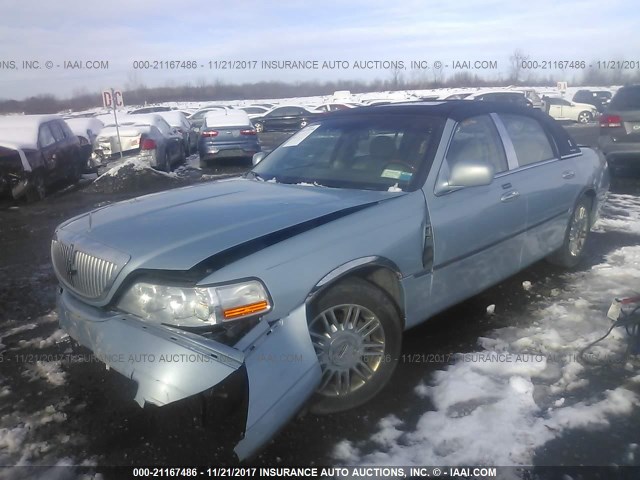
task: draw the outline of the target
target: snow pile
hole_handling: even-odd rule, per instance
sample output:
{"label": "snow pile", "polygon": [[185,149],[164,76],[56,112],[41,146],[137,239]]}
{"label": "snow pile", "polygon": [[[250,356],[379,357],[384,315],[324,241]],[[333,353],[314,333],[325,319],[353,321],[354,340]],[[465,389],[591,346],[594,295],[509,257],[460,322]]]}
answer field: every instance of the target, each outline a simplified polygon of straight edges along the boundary
{"label": "snow pile", "polygon": [[480,340],[481,351],[456,355],[456,362],[445,370],[439,371],[416,387],[415,394],[435,406],[433,411],[419,412],[417,424],[408,424],[396,414],[382,419],[370,441],[357,444],[345,439],[334,448],[335,460],[349,464],[382,465],[530,465],[536,449],[569,429],[606,428],[612,416],[627,415],[640,406],[640,397],[628,386],[635,383],[633,360],[622,361],[622,355],[626,348],[626,334],[618,328],[604,341],[588,351],[588,359],[614,369],[622,377],[620,386],[609,389],[599,389],[590,382],[591,366],[582,362],[579,355],[581,349],[604,334],[611,324],[605,313],[612,297],[630,294],[623,289],[638,286],[640,278],[640,246],[629,246],[618,249],[607,256],[606,261],[587,271],[565,275],[566,285],[563,290],[556,289],[549,306],[549,298],[539,304],[517,327],[500,328]]}
{"label": "snow pile", "polygon": [[168,173],[156,170],[151,165],[150,160],[140,157],[134,157],[121,162],[114,163],[111,168],[97,178],[94,182],[90,189],[95,192],[102,193],[109,193],[126,192],[162,188],[168,188],[184,182],[175,172]]}

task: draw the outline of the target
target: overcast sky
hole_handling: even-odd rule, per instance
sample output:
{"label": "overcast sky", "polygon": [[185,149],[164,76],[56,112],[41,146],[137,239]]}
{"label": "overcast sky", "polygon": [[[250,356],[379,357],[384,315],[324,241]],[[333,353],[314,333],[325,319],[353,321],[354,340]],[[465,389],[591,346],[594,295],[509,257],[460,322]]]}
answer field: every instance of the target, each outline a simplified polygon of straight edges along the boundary
{"label": "overcast sky", "polygon": [[[417,74],[410,70],[410,60],[441,61],[446,65],[455,60],[496,60],[500,70],[474,72],[493,78],[509,75],[509,56],[518,48],[536,60],[640,60],[640,11],[635,0],[532,0],[525,3],[512,1],[442,0],[425,1],[327,0],[312,2],[288,0],[269,1],[237,0],[233,2],[177,0],[113,0],[98,3],[85,0],[44,1],[0,0],[0,99],[18,99],[46,92],[64,98],[83,89],[92,92],[108,87],[124,88],[128,85],[141,82],[148,86],[220,80],[227,82],[322,80],[391,78],[391,72],[383,69],[357,70],[352,67],[355,60],[404,60],[406,79]],[[351,63],[348,69],[306,71],[257,69],[236,71],[209,69],[209,60],[242,60],[259,61],[268,60],[342,60]],[[196,60],[197,70],[133,70],[134,60]],[[64,60],[106,60],[110,68],[96,71],[63,69]],[[29,70],[21,68],[24,60],[38,60],[41,69]],[[45,66],[48,60],[54,65],[50,70]],[[445,76],[455,73],[445,68]]]}

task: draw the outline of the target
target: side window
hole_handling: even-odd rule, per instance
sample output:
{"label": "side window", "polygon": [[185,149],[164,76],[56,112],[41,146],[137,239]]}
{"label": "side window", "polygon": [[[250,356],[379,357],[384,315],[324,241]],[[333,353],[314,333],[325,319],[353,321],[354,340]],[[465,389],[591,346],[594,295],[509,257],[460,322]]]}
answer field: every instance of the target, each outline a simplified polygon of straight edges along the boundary
{"label": "side window", "polygon": [[455,164],[463,160],[481,160],[493,166],[495,174],[508,170],[508,164],[503,145],[493,121],[487,114],[469,118],[458,123],[447,152],[446,159],[450,171]]}
{"label": "side window", "polygon": [[73,138],[77,136],[72,132],[70,128],[66,122],[61,122],[60,125],[63,131],[66,138]]}
{"label": "side window", "polygon": [[48,124],[50,127],[56,142],[59,142],[65,139],[64,133],[59,123],[54,121]]}
{"label": "side window", "polygon": [[519,166],[524,166],[552,159],[556,157],[552,145],[548,136],[538,121],[533,118],[511,114],[498,114],[503,123],[512,141],[516,154]]}
{"label": "side window", "polygon": [[43,124],[40,128],[38,136],[38,141],[41,148],[49,146],[55,143],[55,139],[50,129],[48,124]]}

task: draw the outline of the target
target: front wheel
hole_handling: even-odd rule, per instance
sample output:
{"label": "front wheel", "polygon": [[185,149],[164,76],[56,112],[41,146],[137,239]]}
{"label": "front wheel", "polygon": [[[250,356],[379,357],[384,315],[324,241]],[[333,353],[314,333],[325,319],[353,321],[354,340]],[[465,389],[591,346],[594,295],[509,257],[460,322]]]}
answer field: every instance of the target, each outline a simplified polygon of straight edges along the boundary
{"label": "front wheel", "polygon": [[584,111],[579,113],[578,118],[577,118],[579,123],[588,123],[592,121],[593,117],[593,116],[590,112]]}
{"label": "front wheel", "polygon": [[397,308],[387,295],[373,284],[358,278],[353,278],[342,282],[326,291],[311,305],[309,331],[322,371],[321,383],[311,402],[310,410],[317,414],[327,414],[348,410],[363,404],[376,396],[389,380],[397,364],[401,350],[402,330]]}
{"label": "front wheel", "polygon": [[592,203],[588,197],[582,196],[577,203],[572,214],[565,234],[565,238],[562,247],[546,259],[551,263],[566,268],[573,268],[577,266],[583,257],[586,243],[590,229],[591,209]]}

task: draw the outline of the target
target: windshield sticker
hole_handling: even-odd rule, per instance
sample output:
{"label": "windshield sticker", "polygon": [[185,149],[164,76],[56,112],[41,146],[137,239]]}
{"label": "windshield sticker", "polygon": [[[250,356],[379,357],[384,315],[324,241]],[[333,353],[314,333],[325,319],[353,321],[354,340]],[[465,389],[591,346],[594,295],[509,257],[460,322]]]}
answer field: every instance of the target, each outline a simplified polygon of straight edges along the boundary
{"label": "windshield sticker", "polygon": [[382,172],[381,177],[386,178],[396,179],[404,181],[408,181],[411,180],[413,174],[409,172],[402,171],[389,169],[386,169]]}
{"label": "windshield sticker", "polygon": [[389,169],[386,169],[382,171],[381,177],[386,178],[399,179],[401,174],[403,173],[402,171]]}
{"label": "windshield sticker", "polygon": [[283,147],[297,146],[319,127],[321,125],[317,124],[316,125],[312,125],[305,128],[301,130],[292,136],[288,141],[283,144]]}

